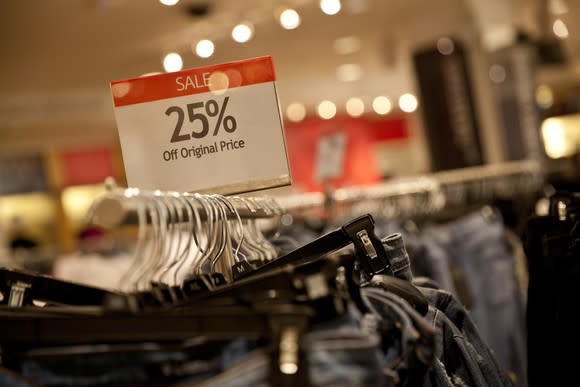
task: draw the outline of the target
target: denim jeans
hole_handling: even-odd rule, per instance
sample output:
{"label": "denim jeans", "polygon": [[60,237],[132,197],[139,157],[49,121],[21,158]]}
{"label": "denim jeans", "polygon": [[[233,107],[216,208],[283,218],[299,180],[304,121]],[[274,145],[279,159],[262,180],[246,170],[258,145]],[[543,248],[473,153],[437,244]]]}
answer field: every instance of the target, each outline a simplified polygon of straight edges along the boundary
{"label": "denim jeans", "polygon": [[[361,323],[362,315],[351,305],[346,315],[334,320],[318,324],[305,334],[303,341],[307,351],[310,381],[313,386],[381,386],[389,385],[383,369],[384,363],[384,356],[380,348],[379,336],[375,333],[361,330]],[[199,384],[200,387],[213,387],[270,386],[268,381],[269,359],[264,350],[257,350],[241,359],[222,373]]]}
{"label": "denim jeans", "polygon": [[27,387],[33,387],[37,385],[31,380],[19,375],[12,371],[4,368],[0,368],[0,386]]}
{"label": "denim jeans", "polygon": [[412,281],[411,263],[404,242],[403,237],[401,233],[393,233],[382,239],[381,241],[391,265],[391,270],[394,276],[408,281]]}
{"label": "denim jeans", "polygon": [[[454,383],[460,380],[469,380],[473,383],[491,383],[488,385],[511,385],[511,381],[507,376],[486,343],[482,339],[480,334],[469,314],[460,301],[450,292],[440,289],[435,281],[425,277],[414,278],[411,269],[403,261],[409,259],[408,255],[400,252],[398,266],[407,268],[397,276],[401,278],[411,279],[423,294],[429,303],[430,307],[427,317],[432,325],[439,330],[438,359],[434,365],[431,374],[431,382],[435,385],[445,385],[450,382]],[[390,238],[384,238],[383,244],[387,243]],[[446,365],[446,361],[451,363]],[[457,366],[460,362],[461,366]]]}
{"label": "denim jeans", "polygon": [[434,363],[436,350],[435,329],[404,300],[398,296],[373,286],[368,286],[361,290],[362,294],[370,309],[378,317],[380,331],[389,339],[383,340],[383,344],[388,343],[388,348],[383,347],[386,354],[386,367],[397,372],[402,385],[423,385],[427,377],[429,370]]}
{"label": "denim jeans", "polygon": [[26,359],[22,362],[21,369],[22,374],[43,385],[66,386],[76,386],[138,384],[162,379],[162,375],[156,365],[160,366],[165,363],[174,363],[186,361],[187,356],[182,352],[132,352],[130,353],[103,353],[84,355],[80,354],[63,357],[36,359]]}
{"label": "denim jeans", "polygon": [[110,347],[106,345],[82,346],[82,352],[75,353],[73,346],[71,354],[66,356],[37,356],[24,359],[21,364],[20,373],[43,385],[74,386],[139,384],[146,383],[170,383],[182,380],[190,382],[204,380],[217,374],[256,348],[256,341],[240,339],[231,341],[207,342],[203,339],[187,342],[187,350],[164,350],[157,348],[156,344],[143,344],[141,348],[134,347],[131,351],[123,351],[122,347]]}
{"label": "denim jeans", "polygon": [[515,374],[518,385],[526,386],[525,312],[521,295],[518,290],[513,257],[508,248],[505,238],[502,220],[498,213],[477,211],[446,225],[428,227],[421,235],[423,254],[412,258],[413,272],[419,271],[423,274],[422,266],[432,266],[431,273],[440,273],[446,264],[453,278],[454,288],[448,285],[448,277],[437,275],[432,277],[441,287],[460,297],[462,301],[468,308],[482,338],[492,351],[499,364]]}

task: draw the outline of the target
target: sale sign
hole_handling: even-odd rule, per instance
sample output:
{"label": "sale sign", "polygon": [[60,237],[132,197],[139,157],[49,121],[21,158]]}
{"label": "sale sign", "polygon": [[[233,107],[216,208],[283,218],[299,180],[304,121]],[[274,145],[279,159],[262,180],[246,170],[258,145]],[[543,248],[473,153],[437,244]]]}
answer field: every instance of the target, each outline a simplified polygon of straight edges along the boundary
{"label": "sale sign", "polygon": [[287,185],[291,183],[283,126],[278,99],[272,58],[268,56],[206,67],[112,82],[111,86],[119,135],[127,178],[129,186],[144,189],[205,192],[232,194]]}

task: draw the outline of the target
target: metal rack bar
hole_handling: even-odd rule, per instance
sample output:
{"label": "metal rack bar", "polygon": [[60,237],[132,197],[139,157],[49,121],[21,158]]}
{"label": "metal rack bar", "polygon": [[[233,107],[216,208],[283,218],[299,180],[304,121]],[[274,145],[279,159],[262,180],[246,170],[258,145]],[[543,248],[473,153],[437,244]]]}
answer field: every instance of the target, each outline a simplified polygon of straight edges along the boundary
{"label": "metal rack bar", "polygon": [[[156,201],[166,201],[166,203],[176,203],[179,199],[185,207],[185,199],[194,208],[201,220],[207,220],[206,209],[190,194],[181,194],[174,192],[146,192],[131,188],[122,190],[114,189],[95,200],[88,212],[87,217],[89,223],[103,227],[110,228],[128,224],[139,224],[138,207]],[[271,218],[282,214],[283,210],[272,197],[228,197],[220,196],[221,199],[226,201],[230,204],[225,207],[225,213],[228,219],[237,219],[238,216],[243,219]],[[198,195],[201,200],[215,198],[215,195]],[[184,206],[181,210],[183,219],[188,219],[187,212]],[[152,219],[146,211],[146,220],[149,224]],[[235,212],[229,209],[233,208]]]}
{"label": "metal rack bar", "polygon": [[[540,162],[528,160],[487,165],[401,178],[380,184],[370,186],[341,188],[329,193],[316,192],[272,197],[224,197],[235,209],[237,213],[228,212],[228,218],[235,219],[238,215],[245,219],[270,218],[289,212],[334,206],[347,205],[367,200],[375,200],[432,195],[445,199],[445,203],[439,203],[440,207],[456,202],[469,190],[470,195],[483,199],[529,192],[540,189],[544,181],[544,171]],[[171,192],[144,192],[131,188],[123,190],[112,189],[93,204],[88,216],[91,223],[109,228],[125,224],[138,224],[137,200],[159,200],[190,195]],[[205,210],[197,203],[190,201],[195,206],[202,220],[206,219]]]}

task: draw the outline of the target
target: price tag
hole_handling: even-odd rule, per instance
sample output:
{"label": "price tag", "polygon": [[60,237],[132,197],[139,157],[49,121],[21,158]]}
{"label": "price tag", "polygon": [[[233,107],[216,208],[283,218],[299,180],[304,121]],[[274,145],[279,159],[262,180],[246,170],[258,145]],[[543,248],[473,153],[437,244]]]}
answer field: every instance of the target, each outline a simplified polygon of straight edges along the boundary
{"label": "price tag", "polygon": [[316,175],[317,181],[323,181],[341,176],[343,172],[343,163],[347,138],[345,133],[338,132],[332,134],[326,135],[319,140],[317,152],[317,166]]}
{"label": "price tag", "polygon": [[129,186],[145,189],[206,192],[230,194],[283,186],[291,183],[283,126],[277,95],[274,66],[270,56],[157,75],[112,82],[111,87],[124,163]]}

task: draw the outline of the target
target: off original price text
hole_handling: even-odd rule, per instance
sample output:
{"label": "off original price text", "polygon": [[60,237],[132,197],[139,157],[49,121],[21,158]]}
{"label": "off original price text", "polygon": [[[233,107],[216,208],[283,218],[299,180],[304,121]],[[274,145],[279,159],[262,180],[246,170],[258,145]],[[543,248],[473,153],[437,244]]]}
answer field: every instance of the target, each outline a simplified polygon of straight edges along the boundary
{"label": "off original price text", "polygon": [[169,149],[162,152],[162,157],[164,161],[169,161],[181,159],[195,158],[199,159],[207,155],[223,152],[243,150],[246,146],[245,140],[241,139],[236,139],[234,140],[224,140],[203,145],[193,145],[186,147]]}

